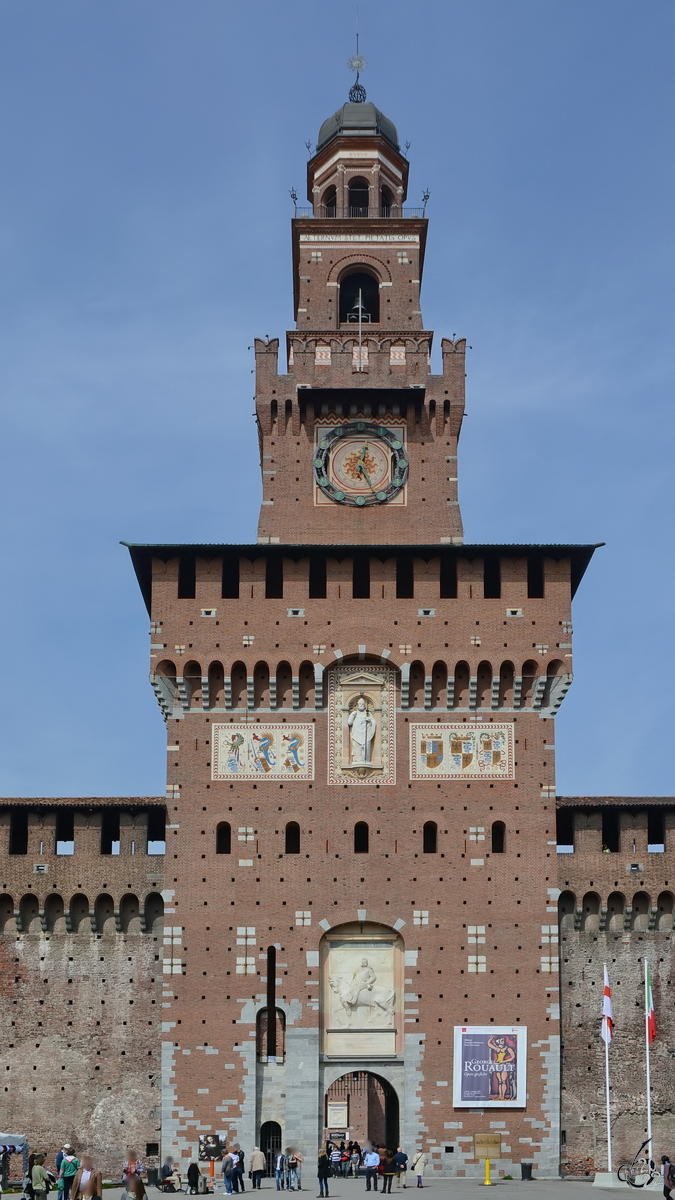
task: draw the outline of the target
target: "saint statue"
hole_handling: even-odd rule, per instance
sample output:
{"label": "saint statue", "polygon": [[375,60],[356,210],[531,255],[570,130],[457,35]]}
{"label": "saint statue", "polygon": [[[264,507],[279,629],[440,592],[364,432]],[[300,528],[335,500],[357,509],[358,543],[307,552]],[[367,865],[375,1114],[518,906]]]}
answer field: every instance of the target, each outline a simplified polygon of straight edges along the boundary
{"label": "saint statue", "polygon": [[350,742],[351,764],[366,764],[371,762],[372,743],[376,730],[376,720],[372,713],[368,710],[365,699],[361,696],[348,718],[348,723],[350,730]]}

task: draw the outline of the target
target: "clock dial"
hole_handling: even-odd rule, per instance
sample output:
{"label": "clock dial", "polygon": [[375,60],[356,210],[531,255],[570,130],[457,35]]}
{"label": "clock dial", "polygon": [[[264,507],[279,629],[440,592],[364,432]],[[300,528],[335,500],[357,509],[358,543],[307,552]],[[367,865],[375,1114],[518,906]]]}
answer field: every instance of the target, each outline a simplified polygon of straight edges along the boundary
{"label": "clock dial", "polygon": [[398,494],[407,480],[408,462],[399,431],[393,431],[374,422],[356,421],[328,430],[320,441],[315,454],[314,467],[316,482],[326,496],[337,503],[359,507],[386,502]]}

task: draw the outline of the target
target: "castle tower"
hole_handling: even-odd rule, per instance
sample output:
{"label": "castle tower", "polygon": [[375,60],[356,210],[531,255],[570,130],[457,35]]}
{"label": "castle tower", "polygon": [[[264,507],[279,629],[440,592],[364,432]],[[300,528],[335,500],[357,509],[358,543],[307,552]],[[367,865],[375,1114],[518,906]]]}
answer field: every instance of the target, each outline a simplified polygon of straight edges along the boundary
{"label": "castle tower", "polygon": [[423,328],[420,294],[427,219],[405,207],[408,171],[393,124],[363,99],[346,105],[324,123],[307,173],[310,209],[293,220],[296,327],[287,334],[287,370],[278,374],[278,341],[256,341],[256,388],[263,486],[258,541],[251,545],[130,547],[151,617],[151,680],[168,727],[163,1026],[163,1151],[189,1161],[206,1133],[251,1147],[297,1146],[313,1175],[316,1148],[328,1133],[424,1150],[434,1173],[478,1175],[486,1146],[502,1174],[525,1156],[544,1174],[556,1173],[559,1154],[559,1022],[553,718],[571,681],[571,602],[593,547],[464,545],[457,495],[457,444],[464,407],[464,341],[442,340],[443,374],[430,374],[431,334]]}

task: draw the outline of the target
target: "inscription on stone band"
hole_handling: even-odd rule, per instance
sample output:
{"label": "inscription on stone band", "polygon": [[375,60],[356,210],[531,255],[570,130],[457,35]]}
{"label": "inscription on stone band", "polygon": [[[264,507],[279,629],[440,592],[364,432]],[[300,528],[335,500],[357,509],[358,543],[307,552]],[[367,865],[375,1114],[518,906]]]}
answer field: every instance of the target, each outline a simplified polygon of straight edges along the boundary
{"label": "inscription on stone band", "polygon": [[513,727],[509,724],[470,725],[463,723],[446,724],[412,725],[410,729],[410,776],[412,780],[461,778],[468,779],[493,778],[514,779],[513,740]]}
{"label": "inscription on stone band", "polygon": [[314,727],[310,724],[261,724],[251,725],[216,724],[212,726],[213,735],[212,779],[216,781],[237,778],[242,780],[283,779],[305,781],[314,779]]}

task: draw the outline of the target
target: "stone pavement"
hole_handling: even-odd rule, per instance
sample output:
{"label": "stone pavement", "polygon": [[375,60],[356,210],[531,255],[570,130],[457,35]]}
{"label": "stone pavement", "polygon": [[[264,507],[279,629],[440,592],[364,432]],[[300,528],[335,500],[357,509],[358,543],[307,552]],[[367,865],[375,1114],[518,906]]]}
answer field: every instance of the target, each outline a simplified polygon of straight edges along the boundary
{"label": "stone pavement", "polygon": [[[496,1180],[494,1187],[498,1189],[497,1200],[542,1200],[599,1200],[605,1189],[594,1188],[591,1182],[576,1182],[553,1179],[534,1180],[526,1183],[515,1180]],[[479,1179],[437,1178],[426,1176],[423,1190],[430,1192],[428,1200],[480,1200],[490,1194]],[[360,1200],[367,1195],[363,1179],[329,1179],[330,1200]],[[303,1170],[303,1187],[300,1195],[309,1198],[319,1194],[310,1185],[309,1171]],[[262,1180],[262,1190],[275,1190],[274,1180],[266,1178]],[[411,1200],[415,1200],[417,1189],[408,1185],[404,1194]],[[391,1196],[403,1197],[404,1190],[393,1186]],[[654,1195],[660,1199],[661,1188]],[[218,1197],[223,1194],[221,1186],[217,1193]]]}

